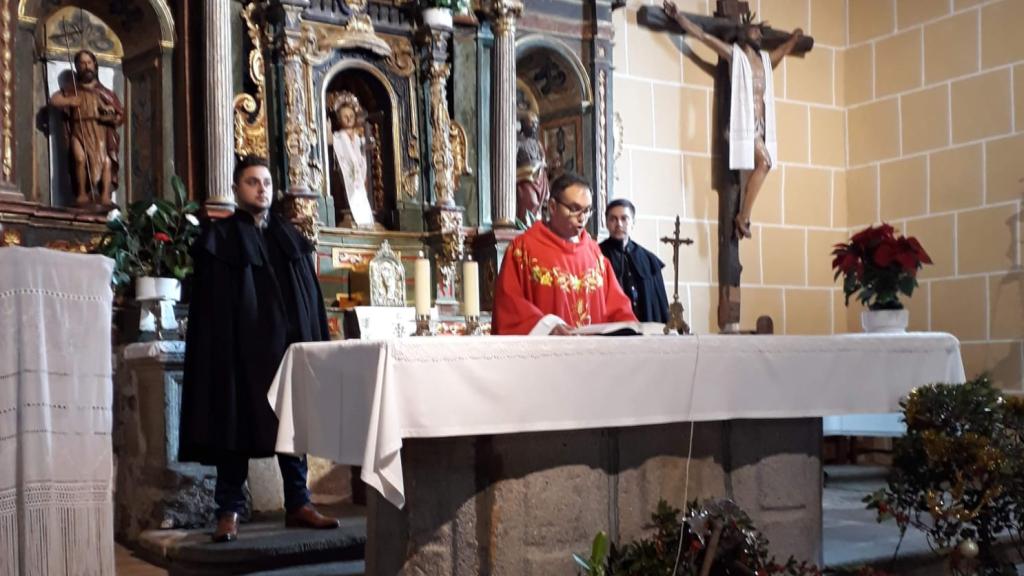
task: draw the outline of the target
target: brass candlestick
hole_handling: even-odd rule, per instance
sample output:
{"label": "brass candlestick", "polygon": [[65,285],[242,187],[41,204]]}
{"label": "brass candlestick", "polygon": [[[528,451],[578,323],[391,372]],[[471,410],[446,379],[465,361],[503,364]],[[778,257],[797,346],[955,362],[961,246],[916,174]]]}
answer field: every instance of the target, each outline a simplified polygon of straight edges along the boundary
{"label": "brass candlestick", "polygon": [[465,335],[470,336],[477,336],[484,335],[479,323],[479,316],[465,316]]}
{"label": "brass candlestick", "polygon": [[417,315],[416,320],[416,331],[413,336],[432,336],[433,332],[430,325],[430,315]]}

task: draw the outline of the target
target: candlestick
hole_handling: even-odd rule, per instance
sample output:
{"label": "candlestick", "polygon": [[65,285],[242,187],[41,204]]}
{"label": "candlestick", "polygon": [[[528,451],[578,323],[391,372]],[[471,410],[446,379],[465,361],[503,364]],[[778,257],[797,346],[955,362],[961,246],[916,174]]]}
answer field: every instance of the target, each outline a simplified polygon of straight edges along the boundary
{"label": "candlestick", "polygon": [[416,323],[417,329],[413,336],[429,336],[433,335],[430,324],[430,315],[421,315],[417,314]]}
{"label": "candlestick", "polygon": [[415,264],[415,274],[414,278],[415,288],[415,311],[418,318],[424,316],[429,317],[431,304],[430,291],[430,263],[421,250]]}
{"label": "candlestick", "polygon": [[480,313],[479,288],[479,272],[478,263],[470,259],[463,262],[463,314],[468,317],[479,317]]}

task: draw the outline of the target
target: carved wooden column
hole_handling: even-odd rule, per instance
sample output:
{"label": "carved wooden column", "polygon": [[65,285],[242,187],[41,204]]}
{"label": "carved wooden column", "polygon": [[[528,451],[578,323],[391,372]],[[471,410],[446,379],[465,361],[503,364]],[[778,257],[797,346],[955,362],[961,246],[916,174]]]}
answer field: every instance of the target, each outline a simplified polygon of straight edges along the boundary
{"label": "carved wooden column", "polygon": [[206,208],[211,213],[224,215],[234,211],[235,203],[231,187],[234,162],[233,154],[232,91],[233,83],[231,73],[232,52],[231,21],[231,0],[206,0],[203,4],[204,15],[205,75],[205,113],[207,184]]}
{"label": "carved wooden column", "polygon": [[493,208],[493,226],[498,227],[515,227],[516,196],[515,192],[516,130],[516,69],[515,48],[516,20],[523,11],[523,3],[518,0],[494,0],[491,6],[490,15],[493,22],[494,40],[493,96],[494,108],[493,127],[494,131],[492,204]]}
{"label": "carved wooden column", "polygon": [[15,180],[14,161],[14,111],[12,59],[14,35],[11,8],[12,2],[0,0],[0,200],[7,199],[24,200],[23,196],[19,191]]}
{"label": "carved wooden column", "polygon": [[280,41],[280,48],[283,59],[285,119],[285,148],[287,164],[287,179],[286,198],[292,216],[301,232],[314,244],[318,241],[320,223],[317,208],[320,172],[313,169],[311,164],[312,142],[314,135],[311,130],[311,106],[306,93],[308,58],[316,49],[316,39],[311,29],[302,26],[300,18],[303,8],[299,6],[283,6],[285,22],[284,31]]}

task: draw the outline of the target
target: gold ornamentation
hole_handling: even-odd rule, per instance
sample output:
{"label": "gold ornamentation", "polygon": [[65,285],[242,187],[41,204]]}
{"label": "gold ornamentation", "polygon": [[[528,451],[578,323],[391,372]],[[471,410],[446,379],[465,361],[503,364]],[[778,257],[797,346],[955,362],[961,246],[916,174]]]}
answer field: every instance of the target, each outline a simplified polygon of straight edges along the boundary
{"label": "gold ornamentation", "polygon": [[2,4],[0,8],[0,85],[3,91],[0,97],[0,125],[2,125],[2,134],[0,140],[0,181],[7,182],[13,182],[13,110],[12,87],[13,80],[11,63],[12,57],[12,47],[10,2],[0,0]]}
{"label": "gold ornamentation", "polygon": [[391,70],[396,74],[402,77],[411,77],[415,70],[416,61],[414,51],[411,43],[408,38],[386,35],[382,37],[390,47],[392,53],[386,58],[386,63]]}
{"label": "gold ornamentation", "polygon": [[603,267],[599,266],[587,269],[582,275],[578,275],[566,272],[557,267],[548,268],[540,265],[538,259],[529,255],[522,247],[516,247],[513,252],[514,261],[520,268],[529,271],[532,281],[539,285],[555,288],[564,294],[567,299],[568,308],[574,311],[576,315],[575,327],[590,325],[590,302],[589,295],[604,286]]}
{"label": "gold ornamentation", "polygon": [[420,190],[420,172],[418,167],[414,167],[406,172],[403,177],[402,189],[407,198],[414,199],[418,197]]}
{"label": "gold ornamentation", "polygon": [[368,50],[380,56],[387,58],[392,57],[392,48],[390,44],[376,34],[370,16],[365,13],[367,6],[366,1],[353,1],[346,2],[351,9],[351,14],[347,22],[342,26],[318,23],[310,25],[315,27],[316,42],[318,50],[326,53],[339,49],[343,50],[357,48]]}
{"label": "gold ornamentation", "polygon": [[235,153],[240,156],[255,154],[266,158],[269,154],[266,111],[264,103],[265,85],[264,64],[262,50],[261,30],[254,20],[253,15],[259,4],[251,2],[242,9],[242,15],[252,47],[249,53],[249,75],[256,88],[255,96],[243,92],[235,96],[233,103],[234,115],[234,125]]}
{"label": "gold ornamentation", "polygon": [[315,246],[319,243],[319,229],[317,205],[317,198],[310,196],[287,196],[290,206],[290,218],[292,222],[301,233]]}
{"label": "gold ornamentation", "polygon": [[494,0],[491,4],[489,11],[494,23],[494,29],[495,35],[510,33],[514,34],[515,30],[515,21],[522,14],[524,7],[522,0]]}
{"label": "gold ornamentation", "polygon": [[606,70],[602,68],[598,75],[598,88],[597,115],[598,119],[597,142],[597,180],[598,204],[595,211],[599,214],[603,214],[607,203],[607,130],[606,103],[607,75]]}
{"label": "gold ornamentation", "polygon": [[441,209],[431,211],[431,229],[439,232],[441,239],[440,252],[435,260],[438,276],[446,286],[454,286],[457,264],[464,259],[466,233],[463,227],[463,214],[461,209]]}
{"label": "gold ornamentation", "polygon": [[466,133],[464,127],[456,121],[452,120],[450,128],[451,145],[451,149],[454,162],[453,167],[453,188],[456,192],[460,187],[461,181],[461,176],[465,174],[472,174],[472,170],[468,163],[468,142]]}
{"label": "gold ornamentation", "polygon": [[[293,28],[286,29],[281,39],[281,47],[284,58],[286,123],[285,128],[285,147],[288,159],[288,185],[290,191],[304,193],[313,190],[322,191],[322,187],[314,187],[319,181],[322,185],[322,177],[316,174],[323,171],[316,159],[311,157],[312,149],[311,141],[316,131],[316,124],[310,112],[311,76],[311,60],[319,57],[314,31],[309,26],[302,26],[297,29]],[[285,11],[293,9],[287,6]]]}
{"label": "gold ornamentation", "polygon": [[373,152],[373,195],[374,209],[378,211],[385,211],[385,199],[383,175],[383,164],[381,148],[381,133],[379,124],[372,124],[374,141]]}
{"label": "gold ornamentation", "polygon": [[0,247],[5,246],[18,246],[22,245],[22,237],[20,231],[12,229],[4,229],[0,225],[0,231],[2,231],[2,237],[0,237]]}
{"label": "gold ornamentation", "polygon": [[[45,248],[64,252],[85,254],[93,251],[99,244],[101,240],[101,235],[93,235],[88,241],[74,240],[53,240],[44,244]],[[21,240],[19,235],[16,244],[20,244]]]}
{"label": "gold ornamentation", "polygon": [[446,85],[450,70],[447,63],[434,61],[430,66],[430,84],[432,132],[432,148],[431,155],[434,180],[435,206],[454,206],[454,182],[453,174],[455,161],[452,152],[450,128],[451,124],[447,101]]}

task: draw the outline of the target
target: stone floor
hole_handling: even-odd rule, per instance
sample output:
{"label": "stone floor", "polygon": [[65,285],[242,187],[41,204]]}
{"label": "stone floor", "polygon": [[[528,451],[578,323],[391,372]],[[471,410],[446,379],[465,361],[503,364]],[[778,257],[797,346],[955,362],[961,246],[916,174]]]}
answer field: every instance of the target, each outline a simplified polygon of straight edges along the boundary
{"label": "stone floor", "polygon": [[118,543],[115,548],[115,558],[116,576],[166,576],[168,572],[135,556],[132,551]]}

